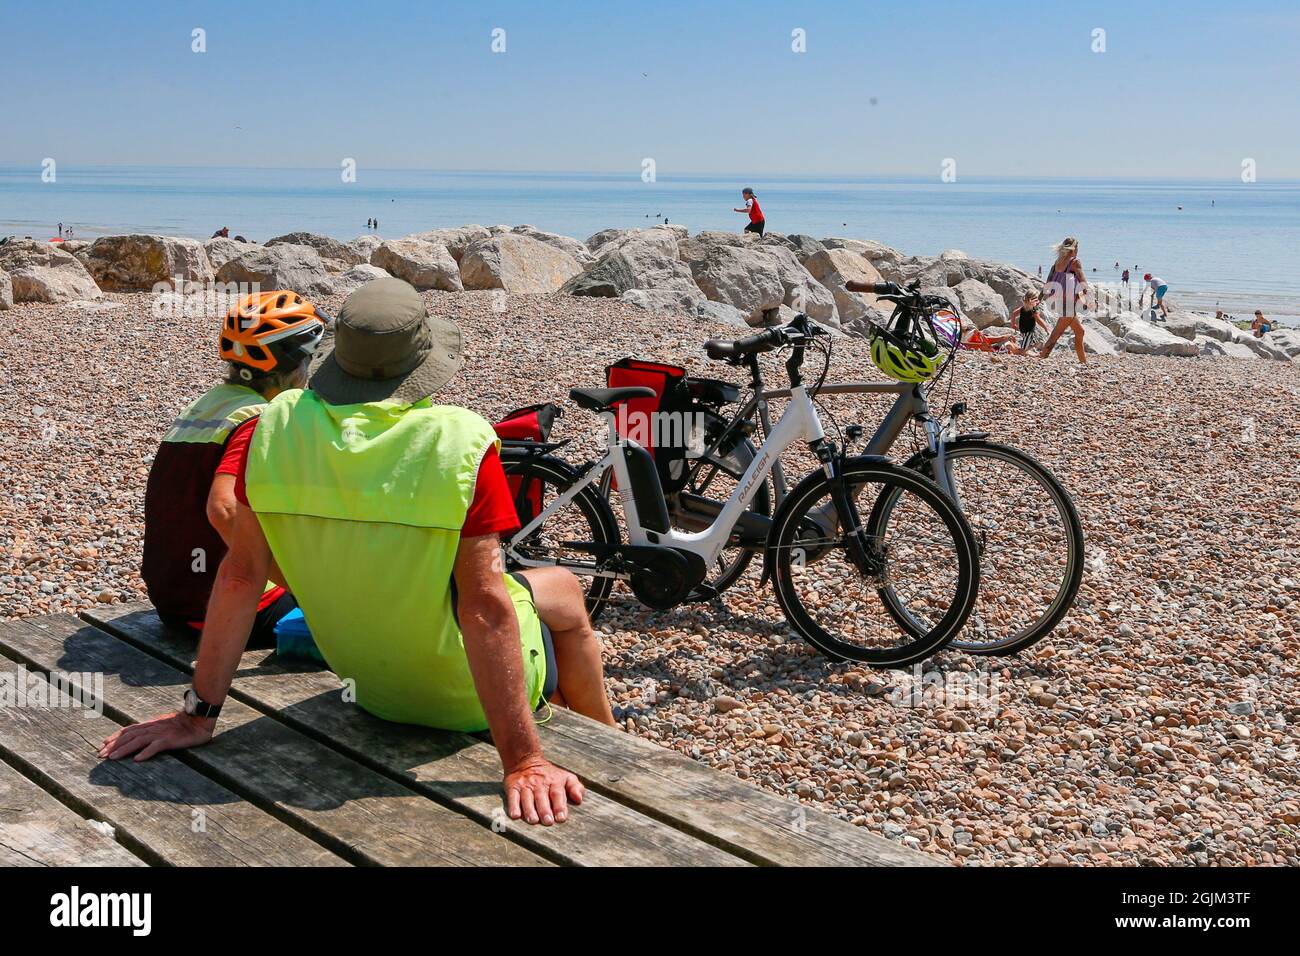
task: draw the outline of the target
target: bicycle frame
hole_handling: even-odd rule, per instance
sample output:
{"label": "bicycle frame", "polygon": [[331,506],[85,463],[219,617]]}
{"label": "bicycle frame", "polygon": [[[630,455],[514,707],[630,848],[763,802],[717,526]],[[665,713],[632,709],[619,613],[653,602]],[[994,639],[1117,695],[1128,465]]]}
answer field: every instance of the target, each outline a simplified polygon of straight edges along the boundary
{"label": "bicycle frame", "polygon": [[[946,427],[931,415],[925,386],[898,382],[851,382],[824,385],[817,395],[854,394],[896,394],[897,398],[863,450],[862,454],[886,456],[910,421],[920,420],[925,428],[928,447],[934,455],[935,481],[954,501],[958,500],[955,486],[947,466],[944,449],[953,436]],[[739,422],[751,419],[756,411],[765,436],[771,433],[769,401],[791,398],[792,389],[755,391],[729,422],[724,434]],[[778,460],[771,469],[778,505],[789,491],[782,465]],[[705,453],[715,452],[716,447]]]}
{"label": "bicycle frame", "polygon": [[[510,540],[525,540],[553,513],[566,505],[584,489],[596,483],[611,468],[616,479],[630,544],[644,546],[668,546],[694,553],[711,565],[725,547],[731,532],[773,466],[785,450],[798,441],[817,442],[825,437],[816,407],[802,384],[785,390],[790,404],[775,426],[767,432],[767,438],[713,522],[700,532],[685,532],[672,529],[666,532],[652,531],[642,526],[633,494],[631,478],[623,449],[640,445],[620,435],[616,426],[616,413],[609,411],[599,413],[608,429],[607,452],[602,459],[586,469],[584,474]],[[525,567],[546,566],[557,562],[522,557],[510,543],[506,546],[511,557]],[[597,569],[565,565],[576,571],[601,574]]]}

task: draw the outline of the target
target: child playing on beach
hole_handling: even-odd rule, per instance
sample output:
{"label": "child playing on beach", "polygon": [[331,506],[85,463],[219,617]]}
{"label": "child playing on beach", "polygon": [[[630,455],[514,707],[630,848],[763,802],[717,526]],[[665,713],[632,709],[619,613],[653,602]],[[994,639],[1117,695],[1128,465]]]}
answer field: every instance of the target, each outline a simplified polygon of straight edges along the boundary
{"label": "child playing on beach", "polygon": [[1013,311],[1010,317],[1011,324],[1020,334],[1020,345],[1011,349],[1016,354],[1026,354],[1032,341],[1036,328],[1042,328],[1045,333],[1049,330],[1040,312],[1040,293],[1035,289],[1030,289],[1025,294],[1022,304]]}
{"label": "child playing on beach", "polygon": [[748,214],[750,221],[743,231],[757,233],[760,237],[764,234],[765,224],[764,215],[752,188],[746,186],[742,191],[742,195],[745,205],[733,210],[735,212]]}
{"label": "child playing on beach", "polygon": [[1073,330],[1075,351],[1080,364],[1087,364],[1084,342],[1084,330],[1076,315],[1078,300],[1087,293],[1087,284],[1078,256],[1079,243],[1075,237],[1067,237],[1055,247],[1056,258],[1046,284],[1049,301],[1055,304],[1059,303],[1059,318],[1039,357],[1046,358],[1050,355],[1061,335],[1068,329]]}
{"label": "child playing on beach", "polygon": [[1164,297],[1168,290],[1168,284],[1161,278],[1146,272],[1143,277],[1152,293],[1152,300],[1153,320],[1155,320],[1154,311],[1158,306],[1162,317],[1159,321],[1167,319],[1168,311],[1164,301]]}
{"label": "child playing on beach", "polygon": [[1263,338],[1271,329],[1271,323],[1266,319],[1261,310],[1257,309],[1254,313],[1254,319],[1251,326],[1251,330],[1256,338]]}

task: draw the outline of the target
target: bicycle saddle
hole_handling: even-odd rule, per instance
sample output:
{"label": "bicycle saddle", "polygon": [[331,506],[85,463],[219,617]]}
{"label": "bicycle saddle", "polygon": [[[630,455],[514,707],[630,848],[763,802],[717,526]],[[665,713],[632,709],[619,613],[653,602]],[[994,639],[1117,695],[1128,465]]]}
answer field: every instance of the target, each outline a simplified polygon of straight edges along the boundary
{"label": "bicycle saddle", "polygon": [[613,405],[632,398],[655,398],[657,394],[654,389],[644,386],[627,386],[614,388],[572,388],[569,393],[569,398],[581,408],[598,412],[607,410]]}

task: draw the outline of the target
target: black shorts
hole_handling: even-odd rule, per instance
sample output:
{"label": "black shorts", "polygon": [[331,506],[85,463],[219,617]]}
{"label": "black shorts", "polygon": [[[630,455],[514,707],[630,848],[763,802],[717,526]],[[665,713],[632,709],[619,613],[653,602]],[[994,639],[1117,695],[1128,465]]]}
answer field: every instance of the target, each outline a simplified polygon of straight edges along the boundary
{"label": "black shorts", "polygon": [[761,220],[749,223],[744,230],[746,232],[753,232],[763,236],[765,228],[765,220]]}
{"label": "black shorts", "polygon": [[[555,692],[558,686],[558,672],[553,643],[553,637],[549,629],[539,616],[539,623],[544,650],[546,671],[541,697],[542,701],[548,701]],[[525,576],[519,572],[510,572],[510,576],[525,588],[535,600],[532,589]]]}
{"label": "black shorts", "polygon": [[[248,649],[264,649],[276,647],[275,625],[298,606],[292,594],[286,591],[278,599],[256,613],[253,625],[247,645]],[[159,614],[160,619],[170,628],[187,632],[197,637],[201,634],[201,628],[194,627],[189,621],[170,615]]]}

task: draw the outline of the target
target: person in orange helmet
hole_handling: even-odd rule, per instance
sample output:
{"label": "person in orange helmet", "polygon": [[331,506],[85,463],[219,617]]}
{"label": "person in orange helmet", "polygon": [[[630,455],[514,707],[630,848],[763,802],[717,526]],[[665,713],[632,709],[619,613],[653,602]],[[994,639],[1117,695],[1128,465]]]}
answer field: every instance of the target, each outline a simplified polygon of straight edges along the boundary
{"label": "person in orange helmet", "polygon": [[[226,551],[237,506],[234,490],[239,456],[251,437],[253,424],[266,404],[282,391],[304,387],[310,359],[324,336],[331,319],[293,291],[273,291],[245,296],[224,316],[217,352],[228,365],[227,381],[208,390],[185,409],[164,435],[146,482],[144,551],[141,571],[149,597],[166,625],[196,635],[201,633],[212,584]],[[249,646],[274,647],[274,624],[298,606],[284,588],[269,582],[260,599]]]}

